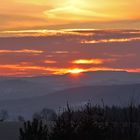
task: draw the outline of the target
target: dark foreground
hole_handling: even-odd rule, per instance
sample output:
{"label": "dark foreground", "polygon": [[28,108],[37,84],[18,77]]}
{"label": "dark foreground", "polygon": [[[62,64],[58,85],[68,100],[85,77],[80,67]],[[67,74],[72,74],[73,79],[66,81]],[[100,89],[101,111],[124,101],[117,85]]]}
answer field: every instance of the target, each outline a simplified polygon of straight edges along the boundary
{"label": "dark foreground", "polygon": [[127,107],[119,108],[121,107],[112,106],[114,107],[108,107],[103,105],[102,107],[98,106],[92,106],[90,103],[85,106],[79,109],[79,110],[71,108],[68,104],[66,109],[54,116],[48,123],[47,116],[38,116],[31,121],[19,122],[20,123],[10,122],[6,122],[0,123],[0,139],[3,140],[139,140],[140,138],[140,106],[135,106],[131,104]]}
{"label": "dark foreground", "polygon": [[0,140],[19,140],[19,134],[18,131],[19,133],[19,129],[22,125],[22,123],[20,122],[0,122]]}

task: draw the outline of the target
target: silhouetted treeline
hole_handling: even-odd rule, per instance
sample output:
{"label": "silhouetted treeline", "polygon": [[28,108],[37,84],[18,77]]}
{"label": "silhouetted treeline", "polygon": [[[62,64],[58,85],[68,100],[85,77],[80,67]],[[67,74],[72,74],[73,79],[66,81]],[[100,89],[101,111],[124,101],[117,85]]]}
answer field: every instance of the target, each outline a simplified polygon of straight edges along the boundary
{"label": "silhouetted treeline", "polygon": [[[20,140],[139,140],[140,138],[140,106],[136,106],[131,103],[129,106],[125,107],[111,106],[113,107],[103,106],[93,106],[89,103],[83,107],[79,109],[74,109],[68,105],[66,109],[62,112],[56,116],[55,120],[46,123],[41,120],[34,119],[32,123],[29,121],[24,123],[24,127],[20,129]],[[41,135],[38,139],[37,134]],[[24,138],[25,136],[26,134],[26,138]]]}

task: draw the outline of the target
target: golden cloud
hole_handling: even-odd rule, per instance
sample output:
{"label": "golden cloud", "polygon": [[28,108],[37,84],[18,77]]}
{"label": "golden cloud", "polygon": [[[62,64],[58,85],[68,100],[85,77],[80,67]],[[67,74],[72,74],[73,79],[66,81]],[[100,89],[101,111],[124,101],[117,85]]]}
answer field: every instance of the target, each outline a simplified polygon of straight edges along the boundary
{"label": "golden cloud", "polygon": [[129,42],[133,41],[140,40],[140,37],[135,37],[133,38],[116,38],[108,39],[94,40],[84,40],[80,42],[83,44],[91,44],[104,43],[109,43],[122,42]]}
{"label": "golden cloud", "polygon": [[101,64],[105,61],[102,59],[80,59],[72,61],[73,64]]}
{"label": "golden cloud", "polygon": [[[78,32],[78,30],[67,29],[57,30],[52,30],[41,29],[37,30],[20,30],[16,31],[18,30],[1,31],[0,32],[0,36],[5,37],[12,36],[12,37],[16,36],[14,37],[20,36],[18,37],[33,36],[47,36],[45,37],[49,36],[53,36],[68,35],[83,36],[90,36],[94,34],[92,33],[82,33]],[[82,31],[82,30],[83,29],[79,30]]]}
{"label": "golden cloud", "polygon": [[118,69],[103,67],[96,67],[86,68],[70,67],[65,68],[49,67],[42,66],[32,65],[26,65],[12,64],[14,65],[10,64],[12,65],[0,65],[0,69],[2,70],[3,69],[7,69],[7,70],[11,69],[17,71],[23,71],[28,72],[28,70],[33,71],[31,70],[38,71],[42,72],[42,71],[46,72],[50,72],[52,74],[60,74],[75,73],[85,72],[92,71],[104,70],[108,70],[121,71],[125,69]]}
{"label": "golden cloud", "polygon": [[44,52],[45,51],[39,50],[33,50],[27,49],[23,49],[21,50],[0,50],[0,53],[27,53],[36,54],[40,54]]}

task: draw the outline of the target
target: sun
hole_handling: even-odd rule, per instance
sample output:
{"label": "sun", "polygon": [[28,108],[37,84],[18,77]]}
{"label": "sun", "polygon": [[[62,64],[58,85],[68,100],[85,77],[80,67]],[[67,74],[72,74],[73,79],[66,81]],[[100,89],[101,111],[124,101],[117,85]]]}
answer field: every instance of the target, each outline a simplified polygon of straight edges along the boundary
{"label": "sun", "polygon": [[69,73],[74,75],[78,75],[82,73],[82,72],[86,72],[85,71],[84,69],[77,68],[69,70]]}

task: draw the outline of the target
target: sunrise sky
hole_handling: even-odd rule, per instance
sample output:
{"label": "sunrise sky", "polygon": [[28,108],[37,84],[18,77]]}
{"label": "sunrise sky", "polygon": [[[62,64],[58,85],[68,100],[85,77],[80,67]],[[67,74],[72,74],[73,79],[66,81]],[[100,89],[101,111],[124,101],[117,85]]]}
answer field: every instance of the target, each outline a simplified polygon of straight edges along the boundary
{"label": "sunrise sky", "polygon": [[0,9],[0,76],[32,76],[41,75],[60,74],[73,73],[73,74],[82,72],[102,70],[121,71],[136,72],[140,72],[140,62],[139,64],[140,56],[140,13],[140,0],[67,0],[7,0],[3,1],[1,0]]}
{"label": "sunrise sky", "polygon": [[2,1],[0,5],[0,29],[1,31],[6,30],[12,30],[43,29],[52,29],[77,28],[96,28],[100,29],[107,28],[131,28],[136,29],[140,28],[140,1],[138,0],[3,0],[5,1],[0,0]]}

